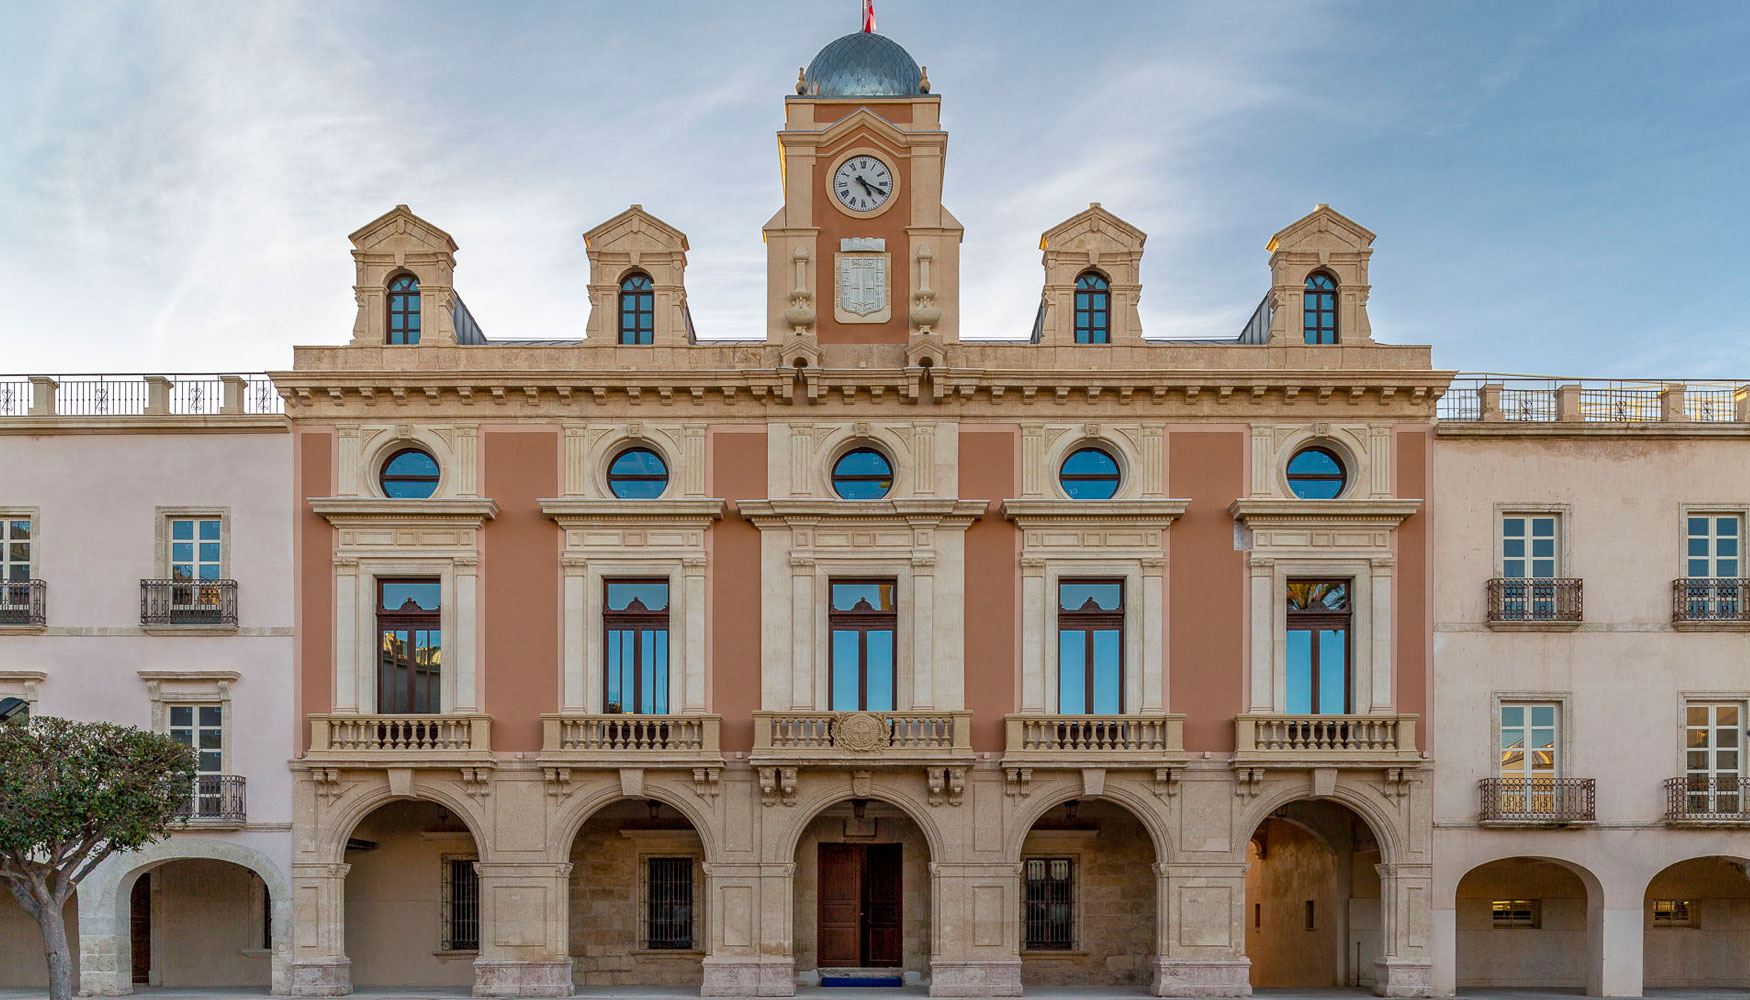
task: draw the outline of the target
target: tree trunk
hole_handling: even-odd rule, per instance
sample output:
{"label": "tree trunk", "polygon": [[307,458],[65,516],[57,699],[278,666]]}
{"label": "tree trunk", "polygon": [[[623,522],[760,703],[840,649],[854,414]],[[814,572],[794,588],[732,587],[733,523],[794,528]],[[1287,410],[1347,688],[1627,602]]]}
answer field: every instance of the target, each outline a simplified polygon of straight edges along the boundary
{"label": "tree trunk", "polygon": [[65,900],[53,900],[53,894],[45,891],[44,895],[50,897],[47,902],[39,901],[36,915],[44,941],[44,952],[49,972],[50,1000],[69,1000],[72,995],[72,967],[70,950],[68,945],[63,908]]}

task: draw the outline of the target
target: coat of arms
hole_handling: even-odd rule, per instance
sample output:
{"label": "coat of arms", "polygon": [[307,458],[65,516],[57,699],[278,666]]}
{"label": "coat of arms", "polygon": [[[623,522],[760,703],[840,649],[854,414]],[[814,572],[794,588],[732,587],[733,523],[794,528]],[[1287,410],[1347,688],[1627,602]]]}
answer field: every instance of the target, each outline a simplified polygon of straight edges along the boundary
{"label": "coat of arms", "polygon": [[837,319],[842,322],[885,322],[890,316],[890,256],[885,250],[885,240],[878,238],[848,238],[841,240],[841,252],[836,255],[837,294],[835,302]]}

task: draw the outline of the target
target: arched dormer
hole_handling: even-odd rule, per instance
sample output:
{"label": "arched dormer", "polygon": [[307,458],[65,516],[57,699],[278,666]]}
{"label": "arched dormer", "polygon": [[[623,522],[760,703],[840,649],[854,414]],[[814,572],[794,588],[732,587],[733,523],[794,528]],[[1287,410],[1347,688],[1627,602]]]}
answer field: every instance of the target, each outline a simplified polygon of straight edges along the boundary
{"label": "arched dormer", "polygon": [[[1375,235],[1322,203],[1314,211],[1273,236],[1267,247],[1270,253],[1272,314],[1270,343],[1289,346],[1332,344],[1352,346],[1373,344],[1366,308],[1369,290],[1368,267]],[[1309,337],[1308,323],[1316,324]]]}
{"label": "arched dormer", "polygon": [[[1137,306],[1140,295],[1140,262],[1147,235],[1093,202],[1088,208],[1043,234],[1040,241],[1045,277],[1037,342],[1057,346],[1097,346],[1107,343],[1140,343],[1142,334]],[[1097,309],[1104,301],[1104,315]]]}
{"label": "arched dormer", "polygon": [[[452,282],[457,247],[450,235],[413,214],[406,205],[400,205],[350,235],[355,263],[355,297],[358,307],[351,345],[374,346],[405,342],[424,345],[453,346],[457,341],[453,314],[456,300]],[[391,311],[401,316],[401,329],[392,332]],[[413,287],[392,289],[391,285],[411,277]]]}
{"label": "arched dormer", "polygon": [[[681,346],[690,342],[692,333],[684,285],[684,274],[689,247],[686,235],[635,205],[584,234],[590,269],[591,310],[586,333],[587,345],[600,346],[639,343],[658,346]],[[649,333],[629,341],[621,340],[621,328],[628,297],[633,308],[634,331],[641,333],[639,311],[647,310]],[[642,277],[649,287],[627,288],[628,282],[636,283]]]}

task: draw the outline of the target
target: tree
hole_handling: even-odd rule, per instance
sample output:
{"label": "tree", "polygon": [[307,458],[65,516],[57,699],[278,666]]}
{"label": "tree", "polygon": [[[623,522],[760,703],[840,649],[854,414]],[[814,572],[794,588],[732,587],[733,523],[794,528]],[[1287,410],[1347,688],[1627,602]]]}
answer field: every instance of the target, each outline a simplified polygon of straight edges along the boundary
{"label": "tree", "polygon": [[50,976],[50,996],[56,1000],[72,996],[71,961],[62,909],[78,883],[112,854],[138,849],[167,835],[187,815],[195,774],[194,751],[168,736],[125,726],[37,716],[24,724],[0,725],[0,876],[24,910],[39,922]]}

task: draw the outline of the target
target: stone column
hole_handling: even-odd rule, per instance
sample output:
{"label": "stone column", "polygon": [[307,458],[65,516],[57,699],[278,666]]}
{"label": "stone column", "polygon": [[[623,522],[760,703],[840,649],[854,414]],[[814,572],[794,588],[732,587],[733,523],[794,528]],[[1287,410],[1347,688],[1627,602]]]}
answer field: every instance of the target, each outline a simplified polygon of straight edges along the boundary
{"label": "stone column", "polygon": [[1143,610],[1142,677],[1142,695],[1139,709],[1144,712],[1159,712],[1163,710],[1163,697],[1165,689],[1163,669],[1166,664],[1167,618],[1158,612],[1164,605],[1164,590],[1165,557],[1148,557],[1141,560],[1142,578],[1141,606]]}
{"label": "stone column", "polygon": [[293,958],[291,966],[290,992],[299,996],[340,996],[351,992],[350,961],[345,952],[344,902],[345,882],[350,864],[294,862],[292,866],[293,888]]}
{"label": "stone column", "polygon": [[791,915],[795,866],[793,862],[706,862],[703,867],[706,876],[707,954],[704,960],[700,996],[792,996],[794,992],[794,965]]}
{"label": "stone column", "polygon": [[1642,899],[1637,896],[1630,907],[1613,906],[1614,900],[1599,901],[1589,907],[1588,931],[1590,959],[1587,980],[1587,993],[1592,996],[1613,997],[1640,997],[1643,989],[1643,954],[1644,932]]}
{"label": "stone column", "polygon": [[568,924],[568,880],[573,866],[569,863],[535,862],[475,862],[480,894],[480,952],[474,963],[476,982],[472,993],[477,997],[565,997],[573,993]]}
{"label": "stone column", "polygon": [[1153,995],[1191,997],[1250,995],[1249,975],[1250,963],[1245,953],[1245,877],[1249,863],[1225,860],[1203,863],[1161,863],[1154,865],[1157,888],[1156,945],[1152,989]]}
{"label": "stone column", "polygon": [[689,713],[705,712],[707,708],[706,697],[706,653],[708,645],[705,629],[706,588],[708,563],[704,556],[689,556],[683,560],[684,660],[684,674],[682,681],[681,711]]}
{"label": "stone column", "polygon": [[1020,865],[1013,862],[930,863],[932,912],[931,996],[1022,996],[1020,957]]}
{"label": "stone column", "polygon": [[1432,896],[1432,865],[1425,863],[1383,863],[1375,866],[1380,878],[1382,954],[1375,961],[1375,995],[1398,997],[1420,997],[1432,995],[1432,947],[1433,925]]}
{"label": "stone column", "polygon": [[1024,556],[1021,560],[1022,574],[1022,641],[1021,645],[1022,679],[1020,711],[1026,713],[1044,713],[1054,706],[1048,700],[1044,663],[1045,658],[1046,624],[1051,618],[1047,611],[1045,560],[1037,556]]}
{"label": "stone column", "polygon": [[456,639],[454,663],[456,670],[453,711],[459,713],[478,712],[480,703],[477,674],[479,595],[479,557],[474,555],[455,558],[455,593],[457,608],[454,618]]}

